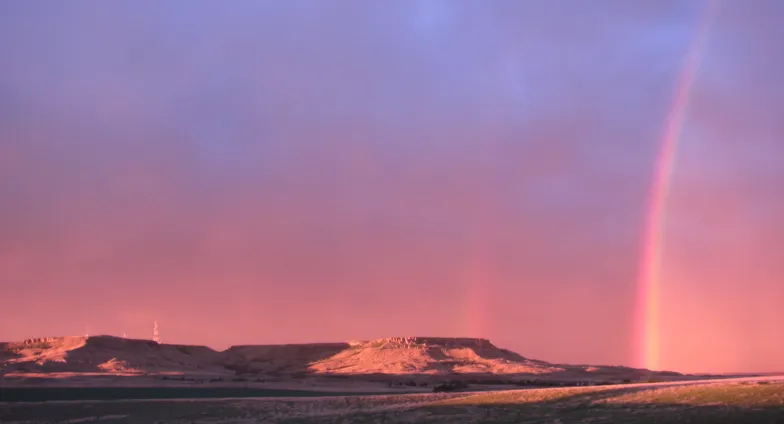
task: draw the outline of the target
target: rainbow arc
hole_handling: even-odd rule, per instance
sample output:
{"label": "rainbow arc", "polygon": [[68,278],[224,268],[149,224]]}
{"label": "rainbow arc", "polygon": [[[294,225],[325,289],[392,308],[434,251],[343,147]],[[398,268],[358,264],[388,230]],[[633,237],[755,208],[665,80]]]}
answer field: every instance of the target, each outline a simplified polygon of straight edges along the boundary
{"label": "rainbow arc", "polygon": [[695,81],[703,53],[709,27],[715,16],[718,0],[706,0],[700,18],[694,37],[686,54],[683,65],[677,79],[676,87],[665,125],[655,166],[646,219],[637,286],[637,324],[635,328],[636,340],[636,366],[653,370],[659,370],[661,366],[660,353],[660,304],[662,255],[667,202],[671,188],[673,172],[676,161],[676,157]]}

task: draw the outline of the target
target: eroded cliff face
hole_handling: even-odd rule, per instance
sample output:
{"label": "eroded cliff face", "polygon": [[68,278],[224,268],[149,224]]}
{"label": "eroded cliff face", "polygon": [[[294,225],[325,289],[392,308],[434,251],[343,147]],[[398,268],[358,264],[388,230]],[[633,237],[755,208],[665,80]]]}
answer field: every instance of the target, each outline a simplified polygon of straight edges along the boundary
{"label": "eroded cliff face", "polygon": [[456,338],[434,337],[391,337],[387,338],[382,338],[369,341],[364,341],[352,342],[358,346],[394,348],[397,347],[413,347],[420,346],[454,348],[495,348],[489,340],[480,338]]}

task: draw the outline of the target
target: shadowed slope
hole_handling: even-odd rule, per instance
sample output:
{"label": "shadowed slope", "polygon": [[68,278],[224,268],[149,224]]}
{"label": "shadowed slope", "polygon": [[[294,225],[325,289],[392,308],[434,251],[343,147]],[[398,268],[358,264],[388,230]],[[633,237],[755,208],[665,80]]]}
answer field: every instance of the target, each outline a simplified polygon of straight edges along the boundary
{"label": "shadowed slope", "polygon": [[222,353],[224,361],[227,367],[241,373],[286,374],[291,374],[307,372],[311,364],[341,353],[352,347],[349,343],[315,343],[310,344],[266,345],[255,345],[233,346]]}

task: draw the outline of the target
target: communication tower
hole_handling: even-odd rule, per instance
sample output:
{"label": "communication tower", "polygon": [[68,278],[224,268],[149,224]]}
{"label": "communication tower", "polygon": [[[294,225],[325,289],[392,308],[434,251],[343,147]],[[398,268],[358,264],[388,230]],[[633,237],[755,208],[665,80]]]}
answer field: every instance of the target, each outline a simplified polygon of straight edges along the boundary
{"label": "communication tower", "polygon": [[156,343],[160,343],[161,342],[159,334],[157,321],[154,321],[153,336],[152,340]]}

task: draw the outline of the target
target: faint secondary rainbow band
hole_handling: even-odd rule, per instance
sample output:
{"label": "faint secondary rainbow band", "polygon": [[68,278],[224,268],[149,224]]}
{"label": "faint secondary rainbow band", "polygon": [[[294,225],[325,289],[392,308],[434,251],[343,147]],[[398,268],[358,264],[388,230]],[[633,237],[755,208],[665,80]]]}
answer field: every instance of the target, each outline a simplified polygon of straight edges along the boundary
{"label": "faint secondary rainbow band", "polygon": [[660,277],[666,207],[671,185],[674,165],[687,110],[709,26],[716,12],[717,0],[705,0],[695,35],[690,45],[676,83],[676,87],[673,100],[670,106],[655,166],[645,224],[637,287],[637,322],[635,331],[636,359],[637,366],[654,370],[660,369]]}

